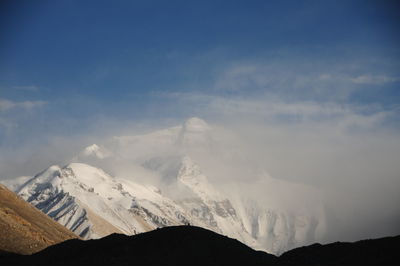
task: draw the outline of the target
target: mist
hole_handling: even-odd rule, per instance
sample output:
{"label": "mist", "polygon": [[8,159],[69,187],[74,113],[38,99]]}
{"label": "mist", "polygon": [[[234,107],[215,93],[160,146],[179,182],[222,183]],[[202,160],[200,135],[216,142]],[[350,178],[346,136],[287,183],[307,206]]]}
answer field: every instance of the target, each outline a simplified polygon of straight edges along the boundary
{"label": "mist", "polygon": [[[276,125],[248,127],[239,126],[244,138],[248,140],[248,148],[253,157],[272,177],[314,187],[321,193],[328,219],[328,229],[325,241],[351,241],[367,238],[398,234],[400,227],[400,209],[398,205],[400,197],[397,192],[400,187],[399,172],[399,155],[400,147],[397,133],[383,130],[378,130],[372,133],[364,131],[340,130],[333,124],[325,124],[301,122],[296,125]],[[294,203],[298,199],[296,195],[291,194]]]}

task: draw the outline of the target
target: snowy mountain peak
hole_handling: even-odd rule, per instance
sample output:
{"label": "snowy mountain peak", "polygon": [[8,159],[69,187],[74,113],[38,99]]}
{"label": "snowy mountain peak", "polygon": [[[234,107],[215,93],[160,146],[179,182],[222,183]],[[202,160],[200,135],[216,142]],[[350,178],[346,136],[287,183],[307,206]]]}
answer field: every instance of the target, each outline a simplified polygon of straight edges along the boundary
{"label": "snowy mountain peak", "polygon": [[71,163],[64,167],[63,166],[63,170],[72,170],[75,177],[80,177],[80,180],[88,183],[99,182],[112,179],[112,177],[110,176],[102,170],[98,168],[82,163]]}
{"label": "snowy mountain peak", "polygon": [[93,144],[89,146],[84,149],[82,153],[87,156],[98,153],[100,149],[100,148],[97,144]]}
{"label": "snowy mountain peak", "polygon": [[183,125],[183,130],[186,132],[205,132],[209,130],[210,130],[210,126],[203,120],[197,117],[192,117],[185,121]]}
{"label": "snowy mountain peak", "polygon": [[178,136],[177,143],[186,148],[198,150],[199,149],[203,149],[210,146],[212,141],[211,132],[211,128],[205,121],[197,117],[193,117],[189,119],[182,125],[181,130]]}
{"label": "snowy mountain peak", "polygon": [[28,194],[28,189],[38,183],[45,184],[51,184],[52,186],[56,186],[58,182],[57,177],[60,175],[61,169],[58,165],[53,165],[48,168],[27,181],[25,183],[22,187],[19,188],[17,192],[21,194]]}
{"label": "snowy mountain peak", "polygon": [[203,181],[206,181],[206,177],[202,175],[201,171],[199,166],[192,161],[188,156],[186,156],[182,158],[182,164],[178,174],[178,178],[181,180],[192,180],[197,178],[200,176],[202,177]]}
{"label": "snowy mountain peak", "polygon": [[225,199],[209,182],[207,177],[200,171],[200,166],[196,163],[190,158],[190,157],[186,156],[182,158],[182,162],[181,167],[178,174],[178,180],[186,186],[196,194],[200,198],[205,201],[211,201],[215,200],[219,201]]}
{"label": "snowy mountain peak", "polygon": [[86,147],[79,155],[81,157],[91,157],[95,158],[102,159],[106,158],[110,156],[110,152],[108,151],[104,148],[100,147],[96,144],[92,144],[92,145]]}

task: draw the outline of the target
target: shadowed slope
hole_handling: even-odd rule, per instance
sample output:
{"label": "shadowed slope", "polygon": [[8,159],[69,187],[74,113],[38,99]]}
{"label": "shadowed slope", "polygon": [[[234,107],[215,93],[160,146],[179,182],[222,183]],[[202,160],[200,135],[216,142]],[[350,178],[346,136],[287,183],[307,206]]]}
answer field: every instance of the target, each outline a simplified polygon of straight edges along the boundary
{"label": "shadowed slope", "polygon": [[289,265],[398,265],[400,260],[398,249],[400,245],[400,236],[371,240],[360,241],[353,243],[336,243],[325,245],[316,244],[309,246],[295,249],[285,253],[279,257],[262,252],[254,250],[236,240],[220,235],[208,230],[192,226],[174,226],[132,236],[114,234],[98,240],[81,241],[76,239],[67,241],[48,248],[31,256],[10,256],[0,259],[0,264],[29,265],[143,265],[272,265],[276,266]]}
{"label": "shadowed slope", "polygon": [[399,251],[400,243],[400,236],[369,240],[365,240],[349,243],[338,242],[325,245],[315,244],[308,246],[294,249],[285,253],[279,257],[279,265],[363,265],[400,265],[400,255]]}
{"label": "shadowed slope", "polygon": [[6,187],[0,184],[0,251],[2,251],[1,256],[10,252],[24,254],[31,254],[39,251],[49,246],[69,239],[76,238],[76,235],[58,223],[53,220],[6,188]]}
{"label": "shadowed slope", "polygon": [[156,230],[146,233],[130,236],[115,234],[105,237],[99,240],[91,240],[85,241],[75,240],[71,240],[48,248],[43,251],[28,257],[18,257],[14,258],[17,263],[29,263],[29,265],[39,265],[45,262],[49,265],[267,265],[274,261],[276,257],[260,251],[255,251],[247,246],[236,240],[223,236],[202,228],[191,226],[175,226]]}

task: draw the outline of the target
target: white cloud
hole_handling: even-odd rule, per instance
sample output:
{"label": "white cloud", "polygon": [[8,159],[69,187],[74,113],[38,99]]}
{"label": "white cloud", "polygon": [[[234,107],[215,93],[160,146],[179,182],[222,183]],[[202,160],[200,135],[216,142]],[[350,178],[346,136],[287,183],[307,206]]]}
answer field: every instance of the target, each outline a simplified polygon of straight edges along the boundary
{"label": "white cloud", "polygon": [[17,102],[19,101],[14,101],[6,99],[1,99],[0,97],[0,111],[7,111],[13,109],[24,109],[26,110],[31,109],[45,105],[48,102],[42,101],[23,101]]}
{"label": "white cloud", "polygon": [[298,124],[312,123],[316,125],[332,125],[337,130],[357,129],[370,130],[384,122],[389,118],[396,114],[397,110],[385,110],[378,106],[374,105],[361,105],[341,104],[333,102],[299,101],[290,101],[284,100],[277,96],[266,95],[255,97],[226,97],[202,94],[184,93],[174,93],[167,96],[173,97],[179,101],[181,105],[191,110],[191,113],[195,113],[207,117],[218,117],[223,120],[239,120],[272,124],[289,124],[293,125]]}
{"label": "white cloud", "polygon": [[349,77],[349,73],[342,70],[346,68],[342,66],[315,65],[311,62],[291,62],[289,65],[281,62],[270,62],[261,64],[253,63],[240,63],[225,67],[218,73],[212,86],[216,92],[224,91],[229,92],[255,93],[264,92],[272,93],[279,96],[293,99],[346,100],[355,91],[360,89]]}
{"label": "white cloud", "polygon": [[48,103],[44,101],[14,101],[0,98],[0,137],[6,138],[4,136],[13,136],[16,131],[21,123],[26,119],[32,115],[32,111]]}
{"label": "white cloud", "polygon": [[394,77],[383,75],[362,75],[350,79],[353,83],[357,84],[376,85],[383,85],[389,83],[399,82],[400,81],[400,77]]}

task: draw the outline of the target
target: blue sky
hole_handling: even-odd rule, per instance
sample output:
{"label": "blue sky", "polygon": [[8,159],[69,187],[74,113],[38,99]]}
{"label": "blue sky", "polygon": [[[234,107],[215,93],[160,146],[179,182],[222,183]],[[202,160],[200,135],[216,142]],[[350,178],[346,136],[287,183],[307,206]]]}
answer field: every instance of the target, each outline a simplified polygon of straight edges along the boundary
{"label": "blue sky", "polygon": [[[0,27],[3,39],[0,46],[0,144],[2,148],[12,149],[31,143],[33,139],[45,141],[51,136],[66,136],[84,134],[108,127],[116,121],[126,124],[148,120],[164,122],[196,115],[212,120],[224,120],[229,112],[235,117],[242,117],[234,112],[238,109],[253,116],[256,112],[264,120],[264,114],[271,111],[260,108],[254,111],[253,105],[266,106],[271,102],[283,103],[278,108],[292,104],[301,108],[295,109],[295,118],[303,115],[304,105],[318,105],[317,112],[333,104],[360,114],[391,113],[384,120],[385,125],[397,127],[400,97],[399,34],[398,4],[394,1],[154,1],[18,1],[2,1]],[[293,112],[282,114],[274,109],[278,113],[274,119],[292,120]],[[242,108],[230,108],[231,103]],[[220,106],[229,106],[223,111]],[[338,115],[329,113],[330,118]]]}

